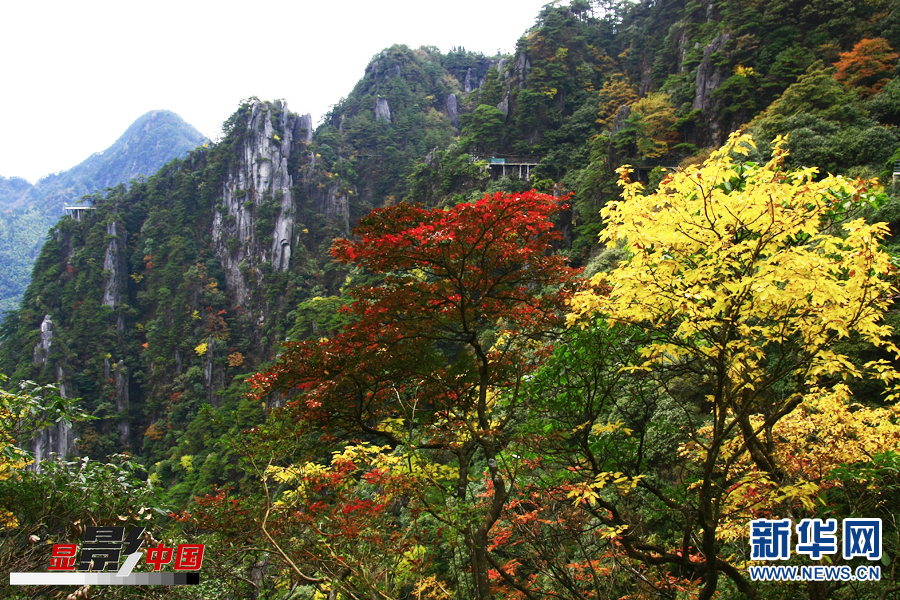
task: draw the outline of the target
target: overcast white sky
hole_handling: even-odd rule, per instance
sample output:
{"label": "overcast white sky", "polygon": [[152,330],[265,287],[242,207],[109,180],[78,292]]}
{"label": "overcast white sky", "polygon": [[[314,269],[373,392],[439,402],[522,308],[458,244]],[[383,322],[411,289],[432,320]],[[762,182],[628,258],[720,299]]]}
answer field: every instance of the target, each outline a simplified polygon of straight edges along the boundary
{"label": "overcast white sky", "polygon": [[136,118],[153,109],[170,109],[212,139],[219,134],[222,123],[246,97],[285,98],[292,112],[311,113],[316,123],[334,103],[350,92],[374,54],[395,43],[436,46],[446,53],[453,45],[490,54],[514,51],[517,39],[533,25],[540,8],[550,0],[454,0],[447,2],[413,0],[270,1],[258,4],[184,0],[48,2],[34,0],[26,2],[3,2],[0,13],[0,176],[19,176],[33,182],[44,175],[69,168],[112,144]]}

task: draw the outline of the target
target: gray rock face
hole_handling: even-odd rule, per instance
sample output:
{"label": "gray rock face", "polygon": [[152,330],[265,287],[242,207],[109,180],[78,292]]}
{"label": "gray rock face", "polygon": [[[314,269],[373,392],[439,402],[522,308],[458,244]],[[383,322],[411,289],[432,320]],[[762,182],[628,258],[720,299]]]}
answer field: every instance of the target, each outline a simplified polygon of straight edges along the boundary
{"label": "gray rock face", "polygon": [[[216,213],[213,224],[212,237],[216,254],[222,264],[228,288],[233,294],[236,305],[247,308],[250,297],[250,288],[247,276],[251,270],[259,271],[262,264],[270,261],[274,270],[287,271],[290,261],[295,215],[291,192],[292,181],[288,171],[288,163],[296,124],[282,100],[275,103],[280,110],[280,119],[277,130],[273,123],[272,111],[261,102],[253,101],[248,124],[248,135],[241,149],[241,159],[237,168],[229,170],[223,190],[222,204],[224,209]],[[263,204],[275,215],[269,239],[258,239],[255,221]]]}
{"label": "gray rock face", "polygon": [[[28,468],[39,469],[40,462],[47,459],[52,452],[62,457],[74,453],[75,449],[75,436],[71,427],[65,421],[61,421],[40,431],[32,440],[30,449],[35,462]],[[35,344],[33,362],[46,367],[54,333],[53,324],[50,315],[45,315],[41,325],[40,343]],[[66,397],[66,389],[63,379],[64,374],[61,366],[56,365],[56,377],[60,396]]]}
{"label": "gray rock face", "polygon": [[464,82],[464,90],[467,94],[473,91],[478,86],[474,85],[473,86],[472,68],[468,68]]}
{"label": "gray rock face", "polygon": [[48,313],[42,321],[40,328],[40,341],[35,345],[33,353],[33,360],[34,364],[46,365],[47,359],[52,342],[53,332],[53,326],[51,317]]}
{"label": "gray rock face", "polygon": [[718,88],[727,77],[727,71],[712,64],[711,55],[724,49],[731,35],[722,33],[712,40],[704,49],[704,57],[697,71],[695,98],[692,105],[692,110],[708,111],[711,105],[711,93]]}
{"label": "gray rock face", "polygon": [[343,231],[349,231],[349,195],[345,192],[341,192],[339,183],[335,182],[329,186],[324,205],[320,207],[320,211],[325,214],[326,218],[338,222]]}
{"label": "gray rock face", "polygon": [[516,73],[518,80],[520,89],[524,87],[526,79],[531,69],[531,64],[526,54],[517,54],[513,69]]}
{"label": "gray rock face", "polygon": [[614,135],[620,131],[625,127],[625,123],[630,114],[630,109],[628,105],[621,105],[614,116],[612,128],[612,135]]}
{"label": "gray rock face", "polygon": [[679,67],[679,72],[683,73],[686,69],[685,63],[689,47],[689,40],[687,27],[683,25],[679,25],[680,33],[678,46],[680,58]]}
{"label": "gray rock face", "polygon": [[458,112],[457,99],[455,95],[451,93],[447,98],[446,103],[446,107],[448,115],[453,126],[458,129],[459,128],[458,117]]}
{"label": "gray rock face", "polygon": [[349,195],[358,193],[357,187],[342,190],[341,182],[331,182],[325,188],[321,179],[314,175],[316,164],[316,155],[311,151],[308,155],[309,165],[302,177],[302,184],[307,198],[312,207],[319,213],[325,215],[331,222],[330,224],[339,230],[340,235],[345,236],[349,235],[350,230],[349,223]]}
{"label": "gray rock face", "polygon": [[62,421],[40,431],[40,432],[32,441],[30,450],[35,462],[29,468],[39,470],[41,461],[48,459],[52,453],[60,457],[65,457],[75,453],[75,445],[76,437],[71,427]]}
{"label": "gray rock face", "polygon": [[497,64],[497,68],[498,74],[504,78],[504,80],[509,80],[509,71],[504,71],[505,68],[508,62],[506,58],[501,58]]}
{"label": "gray rock face", "polygon": [[[107,248],[104,261],[104,270],[108,272],[107,280],[101,305],[113,307],[118,300],[117,285],[118,276],[115,259],[116,253],[116,240],[111,240]],[[111,225],[114,232],[115,230],[115,224],[108,224],[108,231]]]}
{"label": "gray rock face", "polygon": [[314,129],[310,113],[308,113],[298,118],[295,126],[294,137],[307,143],[312,142],[313,131]]}
{"label": "gray rock face", "polygon": [[[107,272],[102,305],[112,307],[119,303],[121,298],[125,291],[125,280],[123,275],[126,271],[124,249],[126,241],[121,239],[122,244],[117,233],[117,222],[113,221],[107,224],[107,235],[111,236],[106,250],[103,269]],[[125,235],[123,227],[122,235]]]}
{"label": "gray rock face", "polygon": [[501,102],[497,104],[496,108],[503,113],[504,117],[508,116],[510,95],[508,88],[506,94],[504,98]]}
{"label": "gray rock face", "polygon": [[391,115],[389,105],[387,99],[380,97],[376,99],[375,112],[375,120],[384,120],[390,123],[391,121]]}

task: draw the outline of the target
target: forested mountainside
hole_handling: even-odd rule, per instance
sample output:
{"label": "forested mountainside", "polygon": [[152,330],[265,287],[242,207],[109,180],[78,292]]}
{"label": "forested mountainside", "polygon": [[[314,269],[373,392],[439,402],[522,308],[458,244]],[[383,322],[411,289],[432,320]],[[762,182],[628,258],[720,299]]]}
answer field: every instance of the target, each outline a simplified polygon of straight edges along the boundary
{"label": "forested mountainside", "polygon": [[[148,177],[89,196],[90,211],[59,220],[42,249],[21,304],[1,324],[0,370],[12,380],[56,385],[62,398],[78,398],[75,419],[39,419],[40,435],[22,438],[43,468],[0,479],[0,515],[15,525],[0,542],[4,567],[41,571],[50,551],[23,553],[31,534],[48,542],[76,538],[71,522],[139,521],[168,543],[200,539],[216,557],[200,589],[172,589],[172,597],[361,598],[782,598],[889,598],[896,593],[898,418],[893,400],[883,398],[896,379],[892,260],[900,212],[890,179],[900,154],[900,80],[895,73],[900,45],[900,4],[893,2],[575,1],[545,7],[510,57],[394,45],[373,57],[357,85],[317,126],[279,101],[245,100],[225,124],[221,141],[189,152]],[[748,574],[750,519],[880,517],[884,553],[874,560],[833,556],[836,566],[880,565],[880,583],[840,580],[758,584]],[[21,182],[3,179],[2,197],[25,197]],[[13,500],[57,489],[38,509]],[[52,453],[91,460],[65,463],[48,460]],[[616,170],[630,163],[638,188]],[[48,519],[54,507],[72,519]]]}
{"label": "forested mountainside", "polygon": [[140,176],[149,176],[173,158],[179,157],[206,141],[203,135],[171,111],[158,110],[147,113],[139,118],[106,150],[96,153],[71,169],[46,176],[33,185],[18,177],[0,177],[0,312],[16,309],[30,279],[32,268],[49,229],[63,214],[63,205],[76,203],[85,195],[129,181]]}

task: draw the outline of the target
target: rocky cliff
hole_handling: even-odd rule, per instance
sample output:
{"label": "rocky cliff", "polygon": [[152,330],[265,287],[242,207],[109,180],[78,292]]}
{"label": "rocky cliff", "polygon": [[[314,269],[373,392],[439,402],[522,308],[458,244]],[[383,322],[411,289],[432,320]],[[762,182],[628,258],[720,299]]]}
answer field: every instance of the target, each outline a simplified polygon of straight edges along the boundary
{"label": "rocky cliff", "polygon": [[[42,252],[20,311],[13,314],[2,350],[2,368],[16,377],[57,384],[67,397],[79,397],[98,420],[70,428],[45,430],[35,443],[35,456],[76,451],[96,457],[117,450],[169,446],[172,433],[189,425],[201,403],[219,404],[233,377],[269,358],[293,324],[293,307],[312,294],[334,289],[343,276],[325,270],[325,251],[333,235],[346,234],[349,226],[349,194],[341,182],[329,181],[312,146],[312,119],[291,114],[284,103],[253,100],[242,106],[230,122],[230,133],[219,145],[194,151],[183,161],[174,161],[145,181],[92,197],[93,209],[61,220]],[[32,350],[26,362],[13,350],[24,343]]]}
{"label": "rocky cliff", "polygon": [[[54,425],[44,429],[31,440],[30,451],[37,464],[51,455],[65,456],[75,451],[75,434],[70,424],[60,421]],[[40,325],[40,340],[34,345],[33,356],[33,363],[42,370],[49,368],[57,383],[58,392],[63,398],[67,397],[67,392],[64,369],[62,364],[55,364],[52,360],[48,366],[48,360],[53,343],[54,329],[50,315],[45,315]]]}
{"label": "rocky cliff", "polygon": [[[292,180],[288,167],[295,127],[301,122],[294,116],[289,114],[283,102],[277,102],[270,107],[254,101],[249,117],[248,133],[240,149],[240,160],[234,168],[229,169],[222,189],[222,207],[214,215],[212,226],[212,241],[226,278],[227,286],[236,306],[247,309],[250,296],[248,277],[251,272],[259,276],[261,266],[267,264],[277,271],[286,271],[289,266],[293,244],[295,208],[291,190]],[[271,219],[271,228],[258,226],[263,219]]]}

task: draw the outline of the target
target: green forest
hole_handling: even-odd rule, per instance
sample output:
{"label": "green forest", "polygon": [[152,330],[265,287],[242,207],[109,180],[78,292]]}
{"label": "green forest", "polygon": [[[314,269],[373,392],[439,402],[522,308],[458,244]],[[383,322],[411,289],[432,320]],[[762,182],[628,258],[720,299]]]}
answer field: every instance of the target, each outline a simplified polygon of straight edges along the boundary
{"label": "green forest", "polygon": [[[153,571],[150,548],[205,545],[199,584],[179,586],[11,586],[0,593],[9,598],[235,598],[300,600],[425,599],[888,599],[900,597],[900,448],[898,292],[900,201],[892,181],[900,159],[900,3],[701,0],[573,0],[544,7],[510,56],[395,45],[373,56],[360,80],[317,126],[279,100],[245,99],[223,126],[220,141],[195,148],[147,176],[85,195],[80,217],[65,217],[49,230],[20,305],[0,323],[0,564],[4,573],[46,572],[61,560],[55,545],[80,543],[91,527],[144,528],[138,572]],[[16,193],[17,180],[0,180],[0,192]]]}

